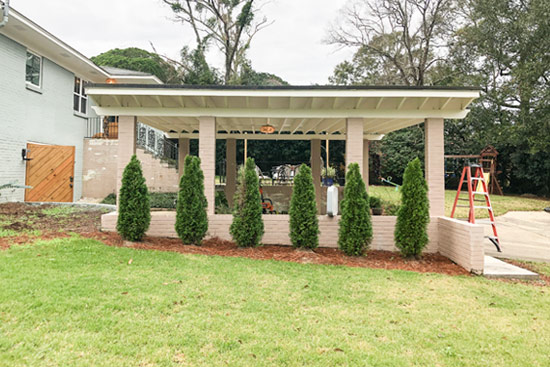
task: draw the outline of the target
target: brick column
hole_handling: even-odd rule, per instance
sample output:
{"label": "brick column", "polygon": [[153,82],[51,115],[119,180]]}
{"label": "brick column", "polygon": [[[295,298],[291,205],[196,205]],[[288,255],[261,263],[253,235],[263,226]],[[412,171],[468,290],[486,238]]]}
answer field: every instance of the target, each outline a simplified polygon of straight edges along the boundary
{"label": "brick column", "polygon": [[353,118],[349,118],[346,122],[346,172],[348,168],[350,163],[358,163],[360,172],[363,173],[363,119]]}
{"label": "brick column", "polygon": [[180,138],[178,141],[178,171],[180,179],[183,174],[184,168],[184,162],[187,155],[189,155],[189,140],[191,139],[185,138]]}
{"label": "brick column", "polygon": [[216,150],[216,122],[214,117],[199,117],[199,156],[201,160],[201,165],[204,175],[204,187],[205,193],[208,203],[207,214],[211,215],[215,214],[215,172]]}
{"label": "brick column", "polygon": [[237,172],[236,155],[236,139],[226,139],[226,179],[225,194],[229,204],[231,208],[233,204],[233,198],[236,188],[236,176]]}
{"label": "brick column", "polygon": [[310,161],[311,165],[313,179],[313,183],[315,187],[315,193],[316,197],[317,209],[318,213],[321,213],[321,189],[322,191],[320,178],[321,174],[321,139],[312,139],[310,143],[311,153]]}
{"label": "brick column", "polygon": [[425,120],[425,176],[428,186],[428,195],[430,206],[430,216],[444,216],[445,210],[444,163],[444,121],[440,118],[429,118]]}
{"label": "brick column", "polygon": [[369,185],[369,144],[370,144],[369,140],[364,139],[366,140],[363,140],[363,168],[362,172],[363,180],[364,180],[367,191],[368,191]]}
{"label": "brick column", "polygon": [[123,170],[130,161],[132,156],[136,153],[136,128],[137,118],[134,116],[120,116],[118,124],[118,143],[117,166],[117,183],[116,187],[117,199],[117,208],[119,203],[119,194],[121,185]]}

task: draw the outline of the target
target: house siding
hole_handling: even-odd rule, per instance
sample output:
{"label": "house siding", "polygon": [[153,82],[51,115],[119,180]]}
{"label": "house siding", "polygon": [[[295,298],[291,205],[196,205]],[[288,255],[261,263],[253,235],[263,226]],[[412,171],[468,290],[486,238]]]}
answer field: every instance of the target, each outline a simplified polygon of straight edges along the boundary
{"label": "house siding", "polygon": [[[2,128],[0,136],[0,184],[11,183],[24,184],[26,164],[21,157],[21,151],[28,142],[55,145],[75,146],[74,193],[74,200],[81,198],[82,190],[83,139],[86,133],[86,119],[74,114],[73,105],[74,74],[44,57],[42,67],[42,84],[40,94],[26,87],[25,77],[26,47],[0,34],[0,124]],[[24,201],[24,189],[1,190],[0,202],[9,201]],[[89,105],[89,114],[95,116]]]}

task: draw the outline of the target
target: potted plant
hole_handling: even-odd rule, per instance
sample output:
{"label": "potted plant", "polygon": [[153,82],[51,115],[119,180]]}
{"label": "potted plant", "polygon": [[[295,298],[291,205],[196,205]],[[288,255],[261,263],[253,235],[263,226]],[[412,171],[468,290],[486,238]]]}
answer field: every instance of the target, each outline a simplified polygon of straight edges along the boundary
{"label": "potted plant", "polygon": [[336,171],[334,167],[324,167],[321,172],[323,186],[332,186],[334,183],[334,178],[336,174]]}
{"label": "potted plant", "polygon": [[378,216],[383,214],[382,202],[381,199],[375,196],[370,196],[369,204],[373,215],[377,215]]}

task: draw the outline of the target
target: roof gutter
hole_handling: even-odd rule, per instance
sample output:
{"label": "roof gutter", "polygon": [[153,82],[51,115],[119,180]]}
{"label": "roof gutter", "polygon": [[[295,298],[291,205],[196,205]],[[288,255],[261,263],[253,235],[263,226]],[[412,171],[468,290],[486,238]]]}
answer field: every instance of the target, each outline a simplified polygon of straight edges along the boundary
{"label": "roof gutter", "polygon": [[9,12],[10,7],[9,6],[9,1],[11,0],[5,0],[5,2],[3,6],[3,17],[1,21],[0,22],[0,28],[4,27],[8,22]]}

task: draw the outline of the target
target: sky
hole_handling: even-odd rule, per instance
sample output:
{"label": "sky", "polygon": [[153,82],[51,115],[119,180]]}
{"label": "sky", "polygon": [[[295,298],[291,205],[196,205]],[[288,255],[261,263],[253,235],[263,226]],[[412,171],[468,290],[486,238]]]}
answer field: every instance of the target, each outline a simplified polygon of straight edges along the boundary
{"label": "sky", "polygon": [[[181,24],[171,21],[171,11],[159,0],[11,0],[11,6],[86,56],[91,57],[113,48],[139,47],[151,51],[150,43],[153,43],[158,52],[176,58],[183,45],[192,45],[194,38],[192,32]],[[353,50],[349,49],[339,50],[334,46],[322,43],[330,23],[335,21],[340,10],[348,0],[265,0],[260,13],[274,23],[258,33],[253,40],[248,56],[252,61],[254,70],[274,73],[293,85],[326,84],[336,65],[352,56]],[[209,54],[209,61],[220,69],[223,61],[220,55],[213,52]]]}

